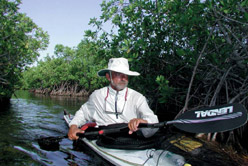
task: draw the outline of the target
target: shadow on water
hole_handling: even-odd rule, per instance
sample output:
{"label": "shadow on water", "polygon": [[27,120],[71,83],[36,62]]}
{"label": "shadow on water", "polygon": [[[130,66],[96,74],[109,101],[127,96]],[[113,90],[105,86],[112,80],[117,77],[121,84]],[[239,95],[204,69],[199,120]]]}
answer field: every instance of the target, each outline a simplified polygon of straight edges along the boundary
{"label": "shadow on water", "polygon": [[66,109],[69,113],[74,114],[86,100],[81,98],[61,97],[52,97],[48,96],[31,94],[26,91],[18,91],[14,97],[12,97],[10,106],[4,109],[2,108],[0,112],[0,128],[1,126],[0,135],[0,165],[14,165],[18,166],[29,165],[53,165],[57,166],[66,165],[74,166],[95,165],[103,165],[104,162],[96,156],[87,153],[87,149],[80,151],[74,149],[72,141],[65,138],[60,143],[60,149],[57,151],[50,151],[42,150],[37,143],[37,139],[41,137],[58,136],[62,136],[67,134],[68,129],[63,119],[63,110]]}

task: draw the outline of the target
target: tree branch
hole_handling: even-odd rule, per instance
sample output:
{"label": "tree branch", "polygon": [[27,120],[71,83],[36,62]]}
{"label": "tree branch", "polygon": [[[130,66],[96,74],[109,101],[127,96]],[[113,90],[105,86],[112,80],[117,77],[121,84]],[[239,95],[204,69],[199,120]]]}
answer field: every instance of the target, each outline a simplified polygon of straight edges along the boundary
{"label": "tree branch", "polygon": [[193,73],[190,81],[187,94],[184,107],[177,115],[176,117],[180,115],[180,114],[185,112],[188,108],[188,104],[191,90],[191,88],[193,84],[194,78],[196,74],[197,69],[201,59],[205,50],[209,40],[212,35],[213,31],[213,28],[210,32],[201,52],[198,58],[195,66],[194,67]]}

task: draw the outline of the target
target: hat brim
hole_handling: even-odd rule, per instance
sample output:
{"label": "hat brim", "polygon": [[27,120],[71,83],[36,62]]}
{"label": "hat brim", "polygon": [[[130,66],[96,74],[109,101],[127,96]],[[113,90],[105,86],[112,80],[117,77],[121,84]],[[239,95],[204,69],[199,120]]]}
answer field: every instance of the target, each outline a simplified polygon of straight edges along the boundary
{"label": "hat brim", "polygon": [[129,76],[137,76],[141,75],[137,72],[127,70],[129,71],[124,70],[126,71],[118,70],[119,71],[115,70],[103,69],[99,71],[98,72],[98,76],[100,76],[101,77],[106,75],[106,72],[107,74],[110,70],[111,71],[117,72],[125,74]]}

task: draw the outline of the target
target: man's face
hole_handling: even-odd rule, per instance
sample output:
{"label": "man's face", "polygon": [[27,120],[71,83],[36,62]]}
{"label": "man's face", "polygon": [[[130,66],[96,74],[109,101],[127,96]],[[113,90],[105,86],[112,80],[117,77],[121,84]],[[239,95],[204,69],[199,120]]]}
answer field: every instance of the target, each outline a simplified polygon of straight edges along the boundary
{"label": "man's face", "polygon": [[116,91],[123,90],[126,86],[127,88],[128,82],[128,76],[124,74],[112,71],[111,70],[112,80],[111,82],[110,73],[109,75],[107,72],[106,76],[107,78],[111,83],[111,87],[116,90],[118,90]]}

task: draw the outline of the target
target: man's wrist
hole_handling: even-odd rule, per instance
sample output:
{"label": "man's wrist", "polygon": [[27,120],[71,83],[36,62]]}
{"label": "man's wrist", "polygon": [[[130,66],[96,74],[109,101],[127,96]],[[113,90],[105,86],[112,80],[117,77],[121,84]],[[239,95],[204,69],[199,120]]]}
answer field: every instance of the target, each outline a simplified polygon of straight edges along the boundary
{"label": "man's wrist", "polygon": [[75,126],[74,124],[70,126],[70,129],[77,129],[78,128],[76,124]]}

